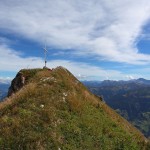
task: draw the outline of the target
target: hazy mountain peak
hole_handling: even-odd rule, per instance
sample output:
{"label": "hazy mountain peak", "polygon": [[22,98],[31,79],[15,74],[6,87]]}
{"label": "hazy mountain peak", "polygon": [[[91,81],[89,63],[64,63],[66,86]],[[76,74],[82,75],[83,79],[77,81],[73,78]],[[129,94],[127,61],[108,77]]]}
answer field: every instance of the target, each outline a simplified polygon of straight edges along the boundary
{"label": "hazy mountain peak", "polygon": [[10,84],[11,83],[11,79],[0,79],[0,84]]}

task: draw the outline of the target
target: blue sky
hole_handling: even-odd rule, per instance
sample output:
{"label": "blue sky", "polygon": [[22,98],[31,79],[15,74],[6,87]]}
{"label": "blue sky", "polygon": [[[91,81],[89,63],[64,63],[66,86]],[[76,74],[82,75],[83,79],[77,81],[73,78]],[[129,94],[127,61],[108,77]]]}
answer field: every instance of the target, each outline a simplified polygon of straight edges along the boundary
{"label": "blue sky", "polygon": [[88,0],[84,1],[78,0],[39,0],[33,1],[25,0],[19,1],[21,0],[1,0],[0,3],[0,79],[12,79],[21,68],[42,68],[44,65],[44,57],[43,48],[46,40],[47,50],[48,48],[47,66],[51,68],[58,66],[64,66],[80,79],[85,80],[104,80],[108,79],[115,80],[125,80],[137,78],[143,78],[150,79],[150,30],[150,0],[126,0],[122,1],[118,0]]}

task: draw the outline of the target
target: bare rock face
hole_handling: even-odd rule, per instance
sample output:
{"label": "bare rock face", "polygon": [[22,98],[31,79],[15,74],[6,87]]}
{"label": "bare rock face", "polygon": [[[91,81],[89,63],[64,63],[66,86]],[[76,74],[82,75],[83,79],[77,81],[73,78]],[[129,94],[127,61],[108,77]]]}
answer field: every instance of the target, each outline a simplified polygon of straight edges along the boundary
{"label": "bare rock face", "polygon": [[14,79],[12,80],[11,85],[9,88],[7,97],[8,97],[12,95],[18,91],[24,86],[25,82],[25,78],[22,73],[23,72],[18,72],[18,73]]}

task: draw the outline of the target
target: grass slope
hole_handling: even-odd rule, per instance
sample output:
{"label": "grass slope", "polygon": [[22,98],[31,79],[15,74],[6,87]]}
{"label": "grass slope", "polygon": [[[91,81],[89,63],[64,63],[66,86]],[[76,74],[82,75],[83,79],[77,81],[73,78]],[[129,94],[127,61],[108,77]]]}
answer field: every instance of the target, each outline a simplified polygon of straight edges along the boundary
{"label": "grass slope", "polygon": [[0,149],[5,150],[5,149],[18,150],[30,150],[34,149],[39,150],[85,150],[141,150],[148,149],[145,143],[147,139],[136,129],[111,109],[99,98],[90,93],[71,73],[62,67],[58,67],[51,72],[47,70],[20,70],[28,78],[26,85],[18,92],[13,96],[4,102],[0,103]]}

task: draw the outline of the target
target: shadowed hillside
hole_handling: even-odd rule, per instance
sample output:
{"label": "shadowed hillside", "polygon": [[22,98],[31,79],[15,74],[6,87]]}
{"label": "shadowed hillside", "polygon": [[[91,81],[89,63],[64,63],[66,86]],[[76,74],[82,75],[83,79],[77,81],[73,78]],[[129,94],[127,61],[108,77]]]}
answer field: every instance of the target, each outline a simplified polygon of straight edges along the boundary
{"label": "shadowed hillside", "polygon": [[104,103],[100,98],[95,96],[86,89],[69,71],[62,67],[58,67],[52,71],[44,69],[21,70],[14,81],[12,83],[10,90],[12,91],[9,98],[4,102],[0,103],[0,149],[20,150],[21,149],[30,150],[34,149],[39,150],[78,150],[116,150],[120,150],[124,149],[129,150],[140,150],[148,149],[147,140],[140,131],[135,128]]}

